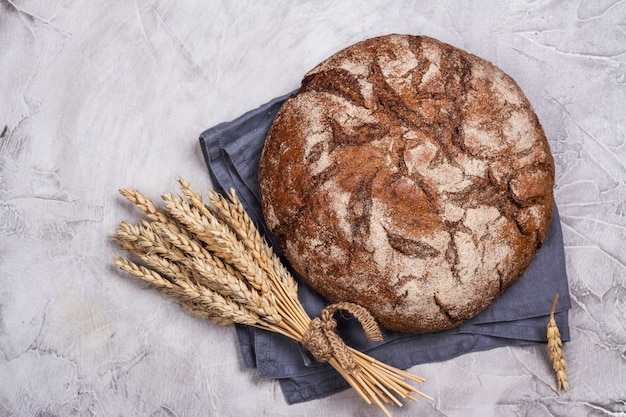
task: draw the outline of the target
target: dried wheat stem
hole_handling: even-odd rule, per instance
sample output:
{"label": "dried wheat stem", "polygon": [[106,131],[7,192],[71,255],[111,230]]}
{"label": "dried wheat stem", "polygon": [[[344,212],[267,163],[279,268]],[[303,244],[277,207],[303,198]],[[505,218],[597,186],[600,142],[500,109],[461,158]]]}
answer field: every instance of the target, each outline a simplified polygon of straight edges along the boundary
{"label": "dried wheat stem", "polygon": [[379,396],[372,387],[370,382],[361,378],[361,374],[357,373],[354,377],[357,382],[362,386],[367,394],[371,399],[376,406],[388,417],[392,417],[391,413],[390,413],[382,403],[379,398]]}
{"label": "dried wheat stem", "polygon": [[289,279],[295,281],[291,275],[286,271],[284,272],[289,275],[279,277],[275,274],[270,274],[269,279],[276,296],[276,301],[280,308],[285,311],[284,317],[288,317],[293,327],[297,330],[300,337],[295,340],[300,341],[303,334],[304,335],[310,326],[311,319],[300,304],[296,293],[295,297],[290,295],[291,293],[289,289],[284,284],[285,281]]}
{"label": "dried wheat stem", "polygon": [[547,336],[548,342],[547,346],[553,366],[553,370],[555,371],[557,378],[557,389],[559,390],[564,389],[569,392],[570,387],[567,381],[566,371],[567,363],[564,358],[562,348],[562,342],[559,330],[554,319],[554,315],[559,295],[557,292],[553,301],[552,307],[550,311],[550,317],[547,328]]}
{"label": "dried wheat stem", "polygon": [[387,372],[391,372],[398,375],[402,377],[416,382],[421,383],[425,382],[425,379],[416,375],[412,374],[408,372],[391,366],[377,360],[357,350],[352,349],[354,354],[366,361],[371,363],[371,364],[381,368],[381,370],[386,370]]}
{"label": "dried wheat stem", "polygon": [[339,364],[335,358],[331,358],[328,362],[348,383],[367,404],[372,404],[372,401],[359,382],[350,374],[343,369]]}
{"label": "dried wheat stem", "polygon": [[410,385],[407,389],[407,384],[402,384],[403,381],[399,378],[393,376],[385,372],[381,372],[376,366],[367,366],[366,363],[361,362],[360,365],[364,372],[371,378],[369,379],[377,380],[377,386],[386,393],[387,397],[397,404],[400,402],[395,397],[388,389],[392,390],[397,394],[406,399],[408,395],[408,393],[412,390]]}
{"label": "dried wheat stem", "polygon": [[[375,381],[375,386],[389,399],[388,403],[398,405],[396,406],[402,407],[402,402],[395,397],[386,387],[387,383],[388,382],[376,375],[371,375],[370,378]],[[407,398],[406,395],[402,398]]]}
{"label": "dried wheat stem", "polygon": [[393,403],[399,406],[403,405],[391,391],[403,398],[408,398],[414,401],[418,401],[419,399],[409,394],[413,392],[423,396],[428,399],[433,400],[433,398],[424,394],[405,382],[398,374],[389,371],[376,365],[374,362],[366,361],[361,362],[357,360],[362,368],[365,375],[367,375],[369,379],[373,381],[375,385],[382,393],[381,397],[388,403]]}
{"label": "dried wheat stem", "polygon": [[372,373],[372,369],[365,368],[360,371],[359,375],[370,389],[375,395],[377,397],[387,404],[401,404],[398,399],[389,392],[381,383],[383,380],[379,376]]}

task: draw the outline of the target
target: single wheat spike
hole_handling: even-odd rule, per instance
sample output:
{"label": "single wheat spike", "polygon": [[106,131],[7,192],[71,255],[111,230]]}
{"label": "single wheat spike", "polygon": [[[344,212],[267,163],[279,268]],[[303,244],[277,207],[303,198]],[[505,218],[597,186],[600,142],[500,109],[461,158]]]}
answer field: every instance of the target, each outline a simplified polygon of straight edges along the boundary
{"label": "single wheat spike", "polygon": [[556,324],[554,317],[555,310],[559,295],[558,292],[555,296],[550,313],[550,319],[547,326],[547,336],[548,342],[547,347],[550,354],[550,359],[553,365],[553,369],[557,376],[558,390],[564,389],[569,392],[570,387],[567,381],[566,371],[567,363],[564,358],[562,348],[562,342],[559,329]]}

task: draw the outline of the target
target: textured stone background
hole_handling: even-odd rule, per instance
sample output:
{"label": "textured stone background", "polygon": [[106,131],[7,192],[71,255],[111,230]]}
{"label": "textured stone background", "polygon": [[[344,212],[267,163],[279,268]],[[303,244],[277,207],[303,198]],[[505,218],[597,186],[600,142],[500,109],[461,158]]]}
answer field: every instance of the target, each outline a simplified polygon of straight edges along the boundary
{"label": "textured stone background", "polygon": [[304,73],[339,48],[371,36],[393,32],[431,35],[494,62],[515,78],[527,94],[547,132],[557,164],[556,197],[562,219],[573,307],[570,313],[572,341],[565,346],[572,391],[558,394],[543,345],[497,349],[411,369],[429,380],[420,388],[436,397],[436,402],[409,403],[394,416],[626,416],[626,1],[367,1],[124,1],[0,0],[0,383],[0,416],[228,416],[291,415],[322,416],[381,415],[349,391],[310,403],[288,406],[275,381],[262,379],[241,364],[233,328],[221,328],[189,316],[174,303],[118,273],[108,260],[119,251],[106,239],[119,220],[136,218],[136,213],[116,195],[118,187],[135,186],[156,200],[162,191],[176,191],[175,179],[182,175],[200,189],[211,186],[196,138],[201,131],[296,88]]}

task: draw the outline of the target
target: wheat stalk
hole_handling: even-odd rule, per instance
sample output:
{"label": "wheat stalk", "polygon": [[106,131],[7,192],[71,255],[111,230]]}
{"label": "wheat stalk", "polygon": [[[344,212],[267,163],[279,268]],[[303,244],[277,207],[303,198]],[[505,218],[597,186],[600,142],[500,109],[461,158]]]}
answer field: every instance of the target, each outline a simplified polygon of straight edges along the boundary
{"label": "wheat stalk", "polygon": [[180,179],[179,183],[183,198],[170,194],[163,194],[164,209],[159,208],[142,194],[128,187],[119,191],[148,217],[137,226],[122,221],[112,238],[137,258],[142,264],[120,257],[112,260],[118,267],[149,285],[174,298],[193,315],[223,325],[236,323],[257,327],[284,335],[299,342],[313,353],[316,358],[327,362],[336,369],[366,402],[377,406],[388,416],[392,416],[382,403],[403,405],[399,398],[418,399],[414,394],[432,400],[429,396],[417,390],[408,381],[422,383],[424,379],[380,362],[345,345],[334,331],[336,323],[332,317],[336,310],[342,309],[351,313],[362,323],[367,336],[373,340],[382,340],[377,326],[367,311],[361,307],[350,303],[339,303],[327,307],[319,318],[311,319],[304,310],[297,297],[297,283],[261,235],[233,190],[226,198],[213,191],[208,191],[209,207],[187,181]]}
{"label": "wheat stalk", "polygon": [[559,296],[558,292],[555,296],[550,312],[550,318],[547,327],[547,338],[548,340],[547,347],[550,354],[550,359],[557,377],[557,389],[559,390],[563,389],[569,391],[570,387],[567,381],[566,371],[567,363],[564,358],[562,348],[562,342],[560,332],[556,324],[554,317],[556,306]]}

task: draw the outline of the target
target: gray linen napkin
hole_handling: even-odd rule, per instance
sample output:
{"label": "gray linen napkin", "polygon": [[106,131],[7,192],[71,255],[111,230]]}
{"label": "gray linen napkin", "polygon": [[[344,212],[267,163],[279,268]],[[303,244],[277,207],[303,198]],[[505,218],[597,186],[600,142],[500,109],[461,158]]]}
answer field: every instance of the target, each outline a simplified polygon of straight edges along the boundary
{"label": "gray linen napkin", "polygon": [[[414,334],[383,330],[385,342],[375,343],[366,339],[357,321],[349,316],[339,320],[338,331],[347,344],[393,366],[407,368],[417,364],[445,360],[473,351],[479,351],[505,346],[546,342],[546,327],[554,293],[560,294],[555,316],[564,341],[570,340],[567,313],[571,306],[566,273],[561,228],[558,211],[555,205],[551,227],[545,242],[524,274],[487,309],[457,328],[436,333]],[[223,193],[234,187],[247,211],[277,252],[282,255],[275,239],[265,225],[261,209],[257,177],[258,165],[266,134],[279,108],[290,94],[286,94],[246,113],[233,121],[220,124],[203,132],[200,137],[200,143],[215,189]],[[342,377],[328,365],[316,362],[298,343],[277,334],[245,326],[237,326],[237,332],[244,364],[248,367],[257,367],[260,377],[279,379],[287,403],[302,402],[326,396],[349,387]],[[313,290],[291,269],[299,284],[299,297],[306,311],[314,318],[329,303]],[[287,260],[282,261],[289,267]]]}

